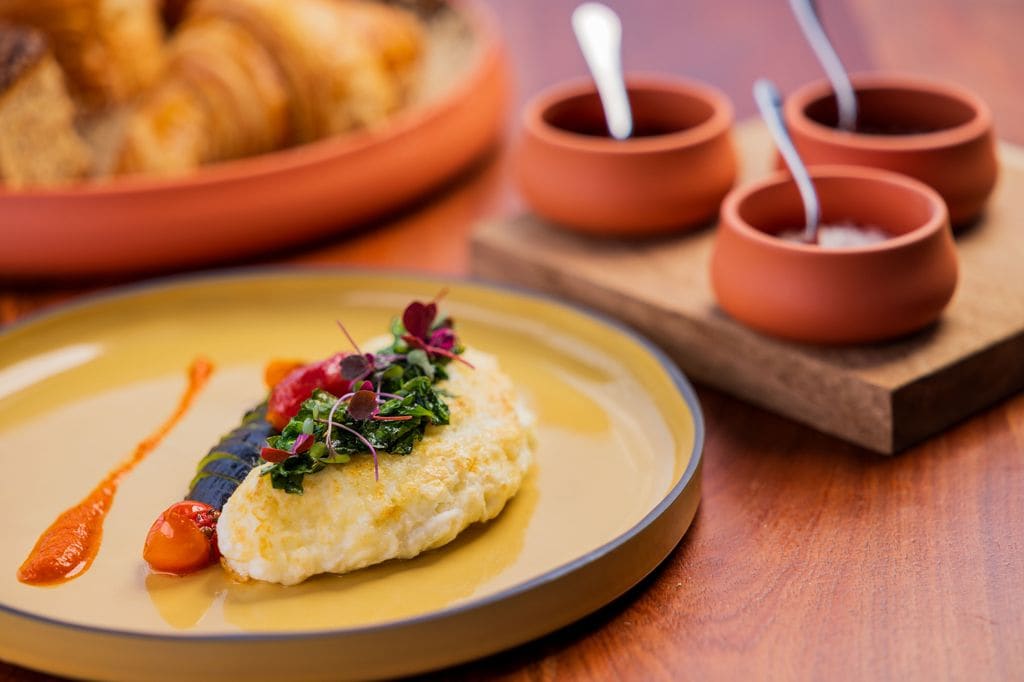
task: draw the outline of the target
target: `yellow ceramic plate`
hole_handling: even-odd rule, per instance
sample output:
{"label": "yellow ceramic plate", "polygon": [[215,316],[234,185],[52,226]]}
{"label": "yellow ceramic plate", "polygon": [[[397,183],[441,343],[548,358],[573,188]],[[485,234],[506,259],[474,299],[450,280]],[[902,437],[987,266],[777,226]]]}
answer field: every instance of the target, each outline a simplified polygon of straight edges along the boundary
{"label": "yellow ceramic plate", "polygon": [[[696,398],[683,376],[657,349],[619,326],[550,300],[478,284],[363,273],[262,271],[175,281],[98,298],[22,324],[0,336],[0,495],[5,507],[0,523],[0,658],[66,676],[125,680],[328,679],[392,676],[434,669],[498,651],[562,627],[616,598],[650,572],[678,544],[698,505],[702,422]],[[334,321],[341,318],[358,339],[377,336],[410,299],[430,299],[446,284],[452,288],[442,307],[455,318],[463,341],[497,355],[538,417],[536,464],[522,489],[495,521],[470,528],[451,544],[420,556],[340,576],[321,576],[296,587],[232,583],[218,567],[184,578],[150,575],[139,554],[145,533],[158,512],[184,494],[198,460],[263,394],[262,367],[269,358],[320,358],[347,346]],[[218,369],[190,412],[158,448],[123,482],[106,523],[102,548],[89,573],[52,589],[19,584],[15,572],[39,534],[62,510],[78,501],[172,410],[183,388],[187,365],[198,353],[212,358]]]}

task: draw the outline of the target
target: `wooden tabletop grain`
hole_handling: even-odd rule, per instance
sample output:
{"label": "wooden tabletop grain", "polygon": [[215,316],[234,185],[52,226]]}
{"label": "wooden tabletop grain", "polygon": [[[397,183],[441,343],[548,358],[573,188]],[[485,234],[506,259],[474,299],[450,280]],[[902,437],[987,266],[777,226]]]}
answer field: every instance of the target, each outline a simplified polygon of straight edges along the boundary
{"label": "wooden tabletop grain", "polygon": [[[830,679],[1024,679],[1024,395],[1020,394],[895,458],[881,458],[702,387],[698,389],[707,422],[703,498],[694,526],[663,566],[627,596],[580,623],[521,648],[435,675],[436,679]],[[822,0],[823,15],[849,67],[910,71],[955,80],[971,87],[991,104],[1000,137],[1023,144],[1024,2],[1008,0]],[[608,0],[623,15],[627,68],[687,74],[716,84],[733,98],[740,118],[753,114],[750,85],[757,76],[770,76],[786,91],[820,74],[782,0]],[[510,180],[510,143],[437,195],[402,214],[335,241],[288,253],[272,262],[380,266],[458,275],[468,272],[467,235],[480,220],[520,208]],[[543,86],[583,73],[584,66],[573,45],[568,20],[574,0],[487,0],[501,20],[518,86],[515,108]],[[110,283],[0,283],[0,323]],[[50,677],[0,663],[0,680],[44,680]],[[1023,279],[1013,293],[1024,297]]]}

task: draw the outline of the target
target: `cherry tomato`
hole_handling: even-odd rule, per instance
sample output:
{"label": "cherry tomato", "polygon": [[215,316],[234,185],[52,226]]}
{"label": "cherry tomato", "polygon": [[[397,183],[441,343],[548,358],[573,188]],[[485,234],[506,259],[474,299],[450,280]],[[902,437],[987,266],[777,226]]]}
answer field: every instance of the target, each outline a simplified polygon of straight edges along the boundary
{"label": "cherry tomato", "polygon": [[217,545],[216,524],[219,512],[206,504],[192,501],[183,501],[172,505],[158,516],[148,532],[143,549],[143,557],[154,571],[183,575],[199,570],[217,561],[220,555]]}
{"label": "cherry tomato", "polygon": [[303,402],[319,387],[339,397],[349,391],[350,382],[341,377],[341,360],[345,357],[346,353],[338,353],[326,359],[295,368],[272,388],[268,404],[268,421],[279,431],[283,429],[291,418],[297,414]]}

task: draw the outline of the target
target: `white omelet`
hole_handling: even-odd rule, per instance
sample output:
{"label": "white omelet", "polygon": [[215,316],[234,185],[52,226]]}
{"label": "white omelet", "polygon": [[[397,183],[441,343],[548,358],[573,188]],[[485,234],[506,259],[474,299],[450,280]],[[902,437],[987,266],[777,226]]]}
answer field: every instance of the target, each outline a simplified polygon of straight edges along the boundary
{"label": "white omelet", "polygon": [[375,481],[371,455],[355,455],[350,462],[304,477],[304,494],[289,494],[273,488],[269,477],[260,475],[261,466],[254,468],[225,504],[217,527],[223,566],[237,578],[293,585],[319,573],[343,573],[395,558],[408,558],[448,543],[469,525],[494,519],[519,489],[532,461],[532,433],[529,415],[522,407],[511,380],[500,369],[494,356],[470,349],[463,355],[476,369],[454,362],[446,366],[451,379],[438,386],[447,390],[452,422],[448,426],[428,427],[424,437],[407,456],[379,452],[379,481]]}

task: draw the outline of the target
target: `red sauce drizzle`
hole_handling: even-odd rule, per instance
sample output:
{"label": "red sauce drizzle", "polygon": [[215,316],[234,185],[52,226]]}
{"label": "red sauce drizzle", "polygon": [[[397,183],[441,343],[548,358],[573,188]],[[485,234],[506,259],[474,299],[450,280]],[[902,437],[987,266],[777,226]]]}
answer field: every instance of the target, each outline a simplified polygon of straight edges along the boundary
{"label": "red sauce drizzle", "polygon": [[88,570],[100,547],[104,520],[122,479],[158,445],[189,409],[195,397],[207,382],[213,370],[213,364],[200,356],[192,362],[189,369],[188,386],[171,416],[150,435],[139,443],[131,456],[107,474],[85,499],[65,511],[42,533],[31,552],[19,569],[17,576],[21,582],[33,585],[51,585],[65,582],[81,575]]}

